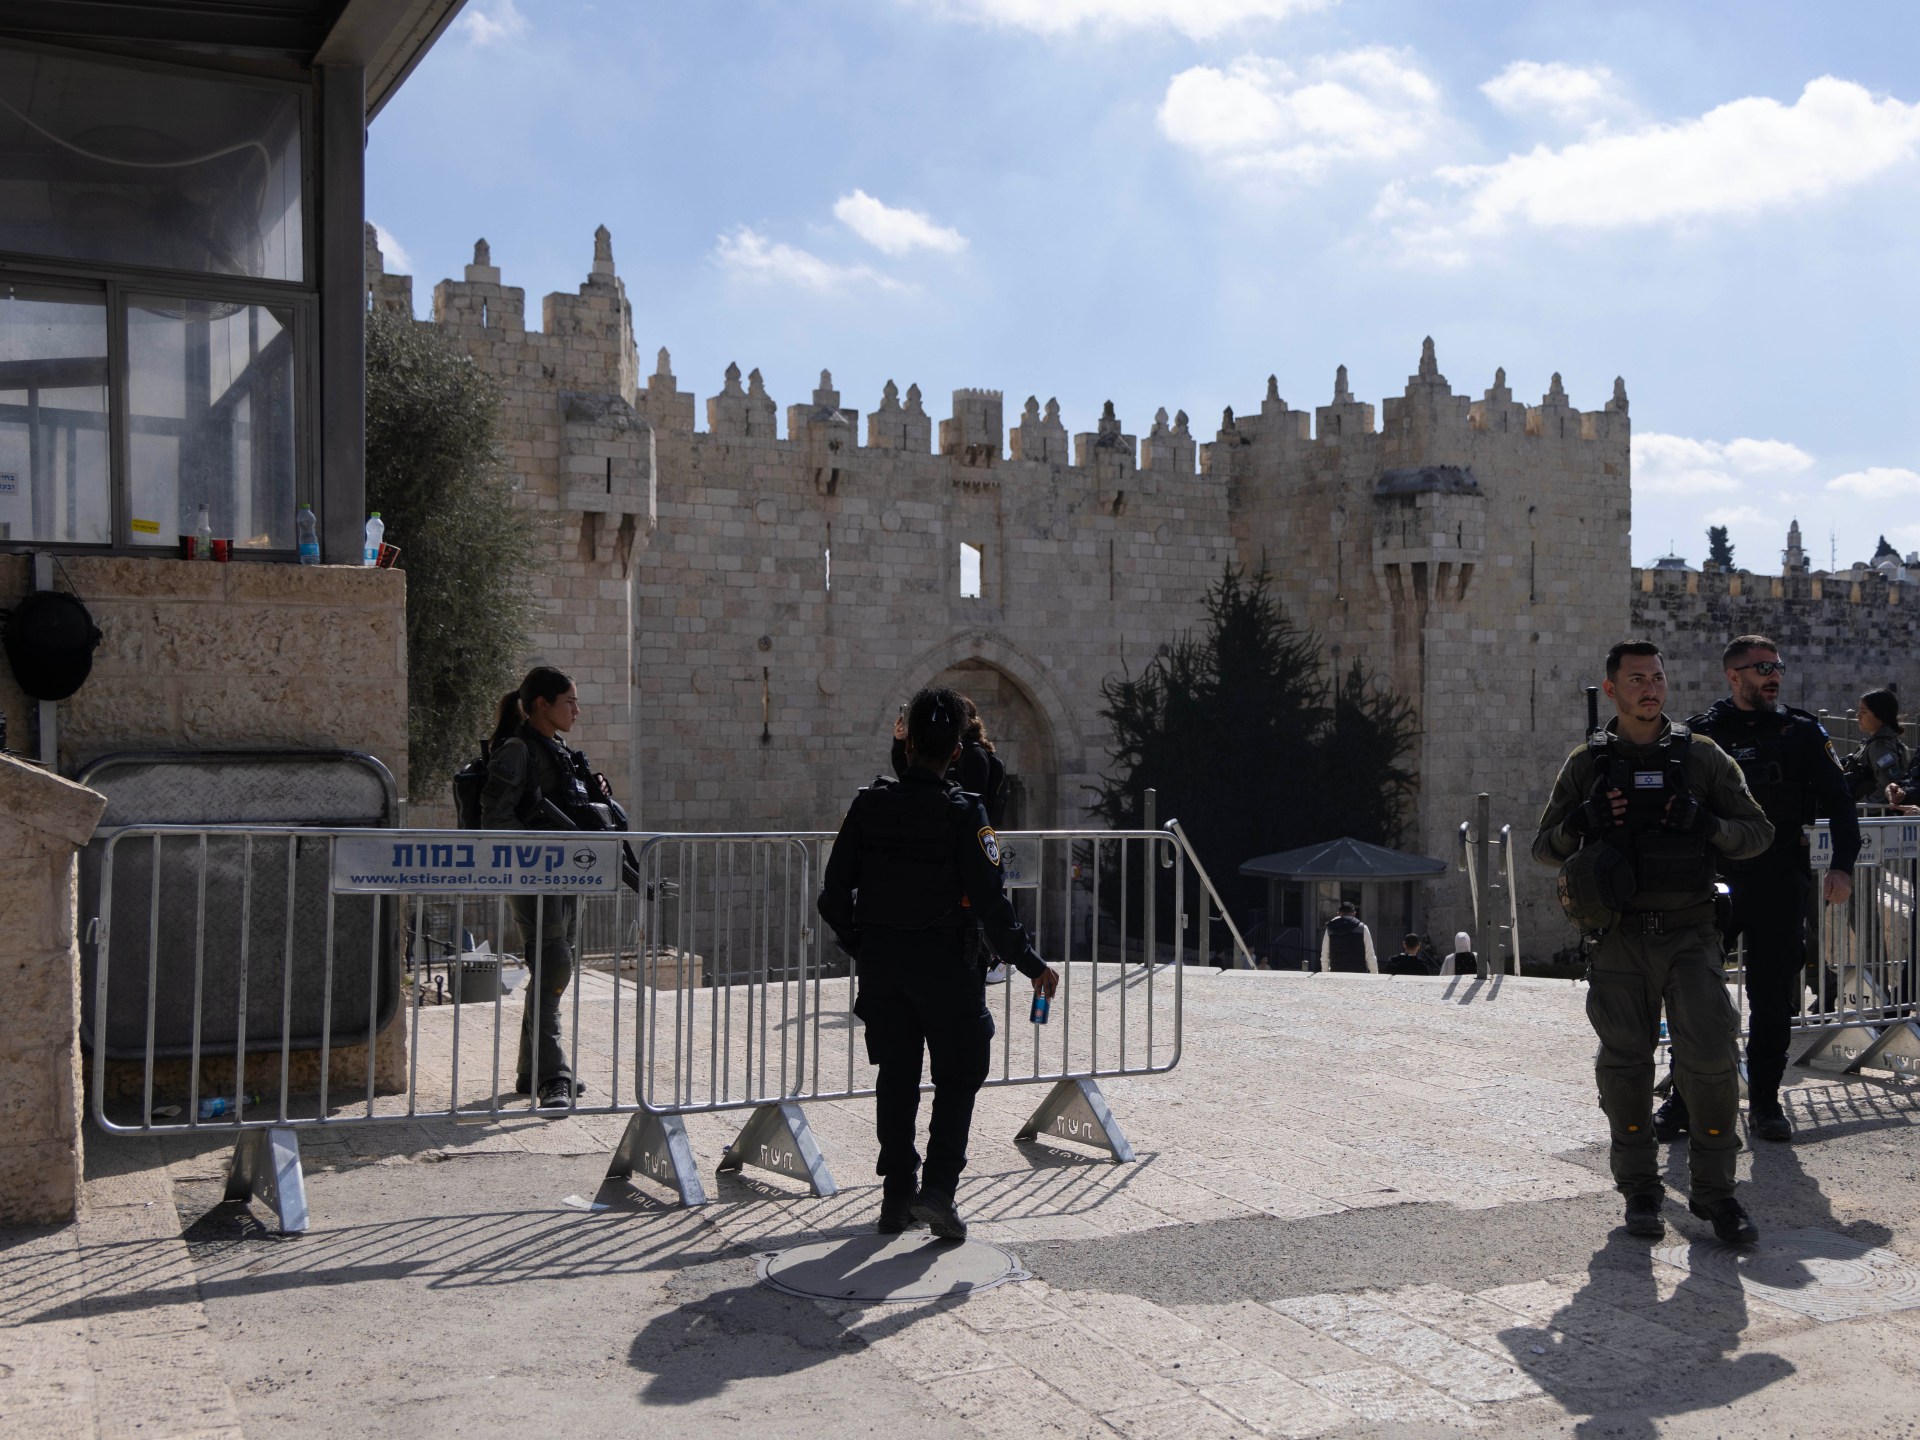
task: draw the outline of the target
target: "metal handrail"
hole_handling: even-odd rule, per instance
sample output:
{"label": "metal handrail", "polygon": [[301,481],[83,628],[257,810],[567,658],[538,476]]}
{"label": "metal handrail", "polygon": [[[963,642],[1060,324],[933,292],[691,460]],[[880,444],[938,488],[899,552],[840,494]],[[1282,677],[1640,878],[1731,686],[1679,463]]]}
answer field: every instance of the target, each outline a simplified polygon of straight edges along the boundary
{"label": "metal handrail", "polygon": [[[1177,838],[1181,848],[1227,926],[1234,940],[1237,954],[1247,959],[1249,967],[1253,969],[1253,957],[1196,851],[1180,822],[1175,818],[1167,821],[1164,828]],[[1202,935],[1201,944],[1204,952],[1207,937]]]}

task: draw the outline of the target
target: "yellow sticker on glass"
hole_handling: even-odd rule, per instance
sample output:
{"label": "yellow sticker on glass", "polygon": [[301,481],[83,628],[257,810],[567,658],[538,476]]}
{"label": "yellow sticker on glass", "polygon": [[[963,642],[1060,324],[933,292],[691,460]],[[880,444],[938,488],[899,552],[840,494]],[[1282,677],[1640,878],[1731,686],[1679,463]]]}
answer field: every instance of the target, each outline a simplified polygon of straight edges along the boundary
{"label": "yellow sticker on glass", "polygon": [[130,521],[130,527],[135,533],[153,535],[158,535],[160,531],[160,523],[155,520],[135,518]]}

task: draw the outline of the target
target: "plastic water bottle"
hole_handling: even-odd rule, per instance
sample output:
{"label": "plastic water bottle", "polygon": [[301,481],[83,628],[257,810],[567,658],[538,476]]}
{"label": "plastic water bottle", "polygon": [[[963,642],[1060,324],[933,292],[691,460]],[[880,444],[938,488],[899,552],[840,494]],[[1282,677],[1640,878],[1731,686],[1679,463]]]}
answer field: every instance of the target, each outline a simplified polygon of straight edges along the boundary
{"label": "plastic water bottle", "polygon": [[199,507],[194,534],[193,558],[197,560],[211,560],[213,555],[213,537],[209,507],[204,504]]}
{"label": "plastic water bottle", "polygon": [[[234,1112],[234,1104],[230,1097],[222,1096],[201,1098],[197,1110],[199,1120],[208,1120],[220,1118]],[[264,1095],[252,1094],[243,1097],[241,1104],[245,1105],[258,1104],[264,1102]]]}
{"label": "plastic water bottle", "polygon": [[1030,1012],[1030,1021],[1036,1025],[1046,1025],[1049,1019],[1050,1003],[1049,997],[1042,991],[1036,990]]}
{"label": "plastic water bottle", "polygon": [[316,517],[311,507],[303,504],[299,509],[296,519],[299,562],[303,565],[316,565],[320,563],[320,548]]}
{"label": "plastic water bottle", "polygon": [[372,567],[378,565],[384,534],[384,523],[379,512],[372,512],[366,524],[363,551],[363,566]]}

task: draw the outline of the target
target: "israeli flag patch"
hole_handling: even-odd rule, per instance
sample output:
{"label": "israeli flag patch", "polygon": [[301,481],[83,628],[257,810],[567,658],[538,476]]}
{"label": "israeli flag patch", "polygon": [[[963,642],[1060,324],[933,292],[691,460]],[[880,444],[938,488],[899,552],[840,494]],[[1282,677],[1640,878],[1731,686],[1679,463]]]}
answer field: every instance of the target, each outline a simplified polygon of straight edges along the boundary
{"label": "israeli flag patch", "polygon": [[981,848],[988,861],[997,867],[1002,862],[996,834],[991,827],[983,827],[976,833]]}
{"label": "israeli flag patch", "polygon": [[1637,789],[1658,789],[1664,786],[1664,772],[1659,770],[1651,771],[1635,771],[1634,776],[1634,784]]}

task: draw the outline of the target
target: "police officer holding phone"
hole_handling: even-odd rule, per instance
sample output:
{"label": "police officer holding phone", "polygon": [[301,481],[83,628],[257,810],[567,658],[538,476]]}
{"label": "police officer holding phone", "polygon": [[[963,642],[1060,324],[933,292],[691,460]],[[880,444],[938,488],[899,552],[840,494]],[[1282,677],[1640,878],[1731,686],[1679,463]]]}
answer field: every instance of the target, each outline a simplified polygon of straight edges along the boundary
{"label": "police officer holding phone", "polygon": [[[904,742],[907,765],[903,777],[881,776],[856,796],[833,845],[817,907],[843,949],[855,958],[859,985],[854,1010],[864,1024],[869,1060],[878,1067],[876,1117],[883,1198],[877,1229],[884,1234],[898,1233],[920,1220],[942,1239],[963,1240],[967,1229],[955,1202],[976,1097],[988,1073],[994,1022],[986,1006],[983,976],[966,941],[976,920],[996,954],[1031,980],[1036,995],[1052,997],[1059,975],[1041,960],[1015,913],[1004,884],[997,838],[978,799],[947,783],[946,770],[958,754],[964,715],[962,697],[945,688],[920,690],[908,706]],[[925,1165],[914,1142],[924,1053],[930,1060],[934,1095]]]}

